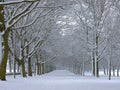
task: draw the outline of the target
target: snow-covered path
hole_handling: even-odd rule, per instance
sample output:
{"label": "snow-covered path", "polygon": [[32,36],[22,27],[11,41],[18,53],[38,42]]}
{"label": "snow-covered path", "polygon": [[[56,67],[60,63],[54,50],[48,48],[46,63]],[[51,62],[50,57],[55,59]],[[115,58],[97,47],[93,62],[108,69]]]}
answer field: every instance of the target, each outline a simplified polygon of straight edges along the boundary
{"label": "snow-covered path", "polygon": [[0,81],[0,90],[120,90],[120,78],[114,78],[110,81],[109,82],[108,78],[104,77],[100,78],[96,78],[87,76],[88,77],[83,77],[77,76],[72,73],[68,72],[70,71],[61,70],[57,70],[55,71],[54,71],[50,73],[40,76],[31,77],[25,78],[18,77],[17,79],[14,79],[10,77],[8,77],[6,82]]}

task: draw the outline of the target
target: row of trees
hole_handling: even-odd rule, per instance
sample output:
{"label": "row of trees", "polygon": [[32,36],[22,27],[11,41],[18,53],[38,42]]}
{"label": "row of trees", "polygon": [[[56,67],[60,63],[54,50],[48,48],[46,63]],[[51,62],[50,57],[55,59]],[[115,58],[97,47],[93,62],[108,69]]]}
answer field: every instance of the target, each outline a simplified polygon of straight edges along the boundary
{"label": "row of trees", "polygon": [[[43,71],[47,72],[53,70],[57,65],[63,67],[70,70],[74,73],[84,75],[85,71],[90,71],[95,77],[99,77],[99,71],[103,69],[105,73],[109,75],[109,79],[111,79],[111,70],[112,68],[114,73],[117,69],[117,76],[119,76],[119,69],[120,65],[119,61],[119,52],[120,54],[119,47],[119,25],[120,9],[119,4],[120,4],[119,0],[73,0],[43,0],[45,1],[39,0],[30,0],[4,1],[4,0],[0,2],[0,61],[0,80],[6,80],[6,72],[7,62],[9,61],[10,72],[14,71],[14,76],[15,78],[15,73],[21,71],[23,77],[26,77],[26,69],[29,76],[32,76],[32,71],[37,72],[37,74],[43,74]],[[59,65],[61,61],[63,65]]]}
{"label": "row of trees", "polygon": [[119,76],[119,69],[120,65],[119,61],[119,52],[120,54],[119,47],[119,18],[120,14],[119,9],[119,4],[120,4],[119,0],[101,0],[103,1],[97,0],[74,0],[74,5],[63,7],[64,10],[61,10],[56,16],[56,24],[54,24],[58,26],[53,28],[58,31],[54,31],[55,35],[50,39],[54,46],[53,47],[53,53],[55,52],[59,53],[58,57],[58,61],[62,59],[62,61],[66,65],[62,65],[66,68],[68,68],[74,72],[79,74],[84,75],[84,72],[89,70],[92,74],[93,76],[98,77],[99,77],[99,72],[102,71],[109,76],[109,79],[111,79],[111,74],[113,70],[113,74],[114,76],[117,69],[117,76]]}
{"label": "row of trees", "polygon": [[[85,41],[84,47],[85,46],[87,50],[86,54],[89,55],[88,58],[88,60],[91,56],[92,72],[95,77],[99,77],[99,67],[100,69],[102,65],[107,71],[108,71],[109,75],[109,79],[111,79],[111,68],[115,69],[116,67],[119,77],[119,66],[120,64],[118,62],[114,67],[114,63],[119,61],[119,58],[115,58],[116,54],[116,47],[118,47],[118,42],[116,39],[116,32],[119,33],[119,27],[116,26],[118,21],[119,15],[119,1],[117,0],[116,1],[112,0],[101,0],[103,1],[95,0],[88,1],[88,0],[85,1],[77,0],[78,4],[79,2],[80,10],[76,9],[78,11],[74,13],[76,13],[78,17],[80,22],[82,25],[85,35],[84,39]],[[117,51],[118,54],[120,52],[118,51]],[[104,63],[107,63],[103,65],[102,64]],[[117,61],[114,59],[118,59]],[[118,35],[117,38],[119,37]],[[117,42],[116,44],[116,40]]]}
{"label": "row of trees", "polygon": [[[25,66],[27,61],[28,71],[29,72],[27,72],[29,76],[32,76],[32,63],[35,58],[32,58],[36,56],[36,59],[37,61],[34,61],[35,65],[34,67],[36,67],[43,68],[43,64],[46,63],[39,60],[39,62],[38,63],[38,58],[41,56],[38,54],[37,53],[38,51],[47,38],[48,38],[51,31],[51,22],[52,18],[50,14],[55,8],[56,7],[49,7],[49,3],[50,4],[48,1],[34,0],[28,0],[6,1],[2,0],[1,2],[0,0],[0,79],[2,80],[6,80],[6,72],[7,62],[9,58],[9,62],[10,68],[14,66],[14,70],[12,69],[9,71],[14,71],[14,78],[15,76],[16,70],[19,72],[19,67],[21,67],[21,72],[23,77],[26,77],[26,70]],[[53,69],[54,66],[49,63],[50,64],[46,64],[46,69],[48,66],[52,68],[50,69],[49,70],[49,71]],[[37,71],[39,72],[43,73],[42,69]],[[18,68],[17,70],[16,67],[16,66],[17,64]]]}

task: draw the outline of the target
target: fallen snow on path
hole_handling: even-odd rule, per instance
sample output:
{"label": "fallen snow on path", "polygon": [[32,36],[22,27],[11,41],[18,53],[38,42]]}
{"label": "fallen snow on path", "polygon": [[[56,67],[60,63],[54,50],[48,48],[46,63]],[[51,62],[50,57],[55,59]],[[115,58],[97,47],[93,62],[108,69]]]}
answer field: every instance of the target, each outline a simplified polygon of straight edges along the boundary
{"label": "fallen snow on path", "polygon": [[91,76],[82,77],[75,75],[74,74],[69,72],[70,71],[62,70],[56,70],[52,72],[41,76],[30,77],[26,78],[16,77],[18,78],[14,79],[10,76],[7,77],[7,81],[0,81],[0,90],[120,90],[120,78],[118,78],[116,77],[109,81],[108,78],[104,77],[99,78],[89,77]]}

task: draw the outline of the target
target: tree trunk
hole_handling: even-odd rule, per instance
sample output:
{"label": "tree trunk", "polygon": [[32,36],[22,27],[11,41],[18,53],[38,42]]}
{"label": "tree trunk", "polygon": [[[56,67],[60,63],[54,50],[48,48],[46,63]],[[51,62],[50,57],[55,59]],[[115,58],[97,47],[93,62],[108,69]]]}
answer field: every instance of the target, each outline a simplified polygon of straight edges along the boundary
{"label": "tree trunk", "polygon": [[23,77],[26,77],[26,73],[25,68],[24,58],[22,58],[21,62],[22,74]]}
{"label": "tree trunk", "polygon": [[[4,14],[4,5],[0,5],[0,64],[1,64],[3,53],[2,54],[3,48],[2,49],[3,38],[3,34],[2,34],[5,29],[5,25]],[[1,1],[0,0],[0,2],[1,2]]]}
{"label": "tree trunk", "polygon": [[[32,76],[32,72],[31,63],[31,58],[29,57],[27,57],[28,61],[28,76]],[[27,56],[29,53],[29,46],[27,46],[26,50]]]}
{"label": "tree trunk", "polygon": [[9,72],[12,73],[12,63],[11,59],[12,59],[9,54]]}
{"label": "tree trunk", "polygon": [[106,75],[106,69],[107,68],[103,67],[104,75]]}
{"label": "tree trunk", "polygon": [[35,62],[34,67],[34,76],[36,76],[36,69],[37,71],[36,67],[37,69],[37,64]]}
{"label": "tree trunk", "polygon": [[37,75],[40,75],[40,64],[39,63],[35,64],[37,65]]}
{"label": "tree trunk", "polygon": [[119,78],[119,65],[117,68],[117,75]]}
{"label": "tree trunk", "polygon": [[13,50],[13,75],[15,79],[16,77],[16,58],[15,60],[16,51],[15,40],[15,36],[13,31],[11,31],[11,34],[12,38],[11,36],[12,41],[12,45],[13,47],[12,46]]}
{"label": "tree trunk", "polygon": [[28,76],[32,76],[32,71],[31,64],[31,60],[32,59],[28,58]]}
{"label": "tree trunk", "polygon": [[96,45],[95,50],[95,77],[99,77],[99,67],[98,63],[99,65],[98,56],[98,36],[96,32],[96,38],[95,47]]}
{"label": "tree trunk", "polygon": [[110,58],[109,65],[109,80],[111,80],[111,60]]}
{"label": "tree trunk", "polygon": [[99,77],[99,62],[97,60],[96,64],[97,62],[97,77]]}
{"label": "tree trunk", "polygon": [[17,64],[17,72],[20,72],[20,66],[21,65]]}
{"label": "tree trunk", "polygon": [[85,74],[85,62],[83,60],[82,67],[82,76],[86,75]]}
{"label": "tree trunk", "polygon": [[[21,50],[21,55],[22,57],[21,62],[22,74],[23,77],[26,77],[25,65],[24,58],[24,51],[25,50]],[[22,49],[22,45],[21,48]]]}
{"label": "tree trunk", "polygon": [[8,38],[10,30],[9,28],[8,30],[6,30],[5,34],[4,32],[3,41],[4,48],[3,51],[3,56],[0,66],[0,79],[2,80],[6,80],[6,68],[8,57],[8,50],[9,52],[8,43]]}
{"label": "tree trunk", "polygon": [[92,52],[92,73],[94,77],[95,75],[95,61],[94,52]]}
{"label": "tree trunk", "polygon": [[13,74],[15,79],[16,77],[16,61],[14,56],[13,60],[14,58],[14,61],[13,66],[14,64],[13,68],[14,66]]}
{"label": "tree trunk", "polygon": [[115,76],[115,67],[113,65],[113,76]]}

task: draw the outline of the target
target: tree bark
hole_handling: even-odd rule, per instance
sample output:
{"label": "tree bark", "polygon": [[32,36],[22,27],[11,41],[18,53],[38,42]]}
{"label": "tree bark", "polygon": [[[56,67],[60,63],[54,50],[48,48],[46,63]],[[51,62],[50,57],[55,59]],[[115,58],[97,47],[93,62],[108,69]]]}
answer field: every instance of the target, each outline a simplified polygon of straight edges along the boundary
{"label": "tree bark", "polygon": [[99,77],[99,67],[98,54],[98,41],[99,43],[98,38],[99,38],[97,34],[97,31],[96,33],[96,37],[95,41],[96,39],[95,43],[95,47],[96,45],[95,50],[95,77]]}
{"label": "tree bark", "polygon": [[0,79],[2,80],[6,80],[6,68],[8,57],[8,50],[9,52],[8,43],[8,38],[10,30],[9,28],[8,30],[6,30],[5,34],[4,32],[3,41],[4,48],[3,51],[3,56],[0,66]]}
{"label": "tree bark", "polygon": [[119,65],[117,68],[117,77],[119,77]]}
{"label": "tree bark", "polygon": [[113,76],[115,76],[115,67],[113,65]]}
{"label": "tree bark", "polygon": [[109,80],[111,80],[111,59],[110,57],[109,66]]}
{"label": "tree bark", "polygon": [[94,77],[95,75],[95,62],[94,51],[92,53],[92,73]]}
{"label": "tree bark", "polygon": [[32,76],[32,71],[31,64],[31,60],[32,59],[28,58],[28,76]]}
{"label": "tree bark", "polygon": [[[27,57],[28,63],[28,76],[32,76],[32,72],[31,63],[31,58],[29,57]],[[27,54],[29,54],[29,46],[27,46],[26,51]]]}
{"label": "tree bark", "polygon": [[23,77],[27,77],[26,74],[25,67],[24,58],[22,58],[21,63],[22,71],[22,75]]}

